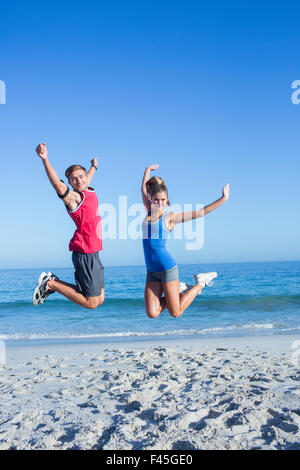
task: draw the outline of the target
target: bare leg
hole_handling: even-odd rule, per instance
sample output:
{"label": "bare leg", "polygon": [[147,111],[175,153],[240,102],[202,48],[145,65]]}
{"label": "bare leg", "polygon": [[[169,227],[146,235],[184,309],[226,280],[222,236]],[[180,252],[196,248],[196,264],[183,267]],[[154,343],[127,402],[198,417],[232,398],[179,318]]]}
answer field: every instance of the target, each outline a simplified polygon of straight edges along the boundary
{"label": "bare leg", "polygon": [[61,294],[73,302],[85,308],[94,309],[103,304],[105,296],[105,292],[103,288],[101,295],[93,297],[86,297],[80,293],[76,291],[76,286],[59,280],[50,279],[47,284],[50,289]]}
{"label": "bare leg", "polygon": [[155,318],[159,316],[162,311],[166,308],[166,301],[164,297],[162,297],[163,291],[162,282],[146,282],[145,287],[144,296],[145,306],[146,312],[149,318]]}
{"label": "bare leg", "polygon": [[175,281],[171,281],[163,284],[163,290],[165,295],[166,301],[166,305],[170,314],[174,317],[177,317],[181,315],[193,301],[203,288],[203,286],[199,284],[196,284],[191,288],[183,294],[179,294],[179,280]]}

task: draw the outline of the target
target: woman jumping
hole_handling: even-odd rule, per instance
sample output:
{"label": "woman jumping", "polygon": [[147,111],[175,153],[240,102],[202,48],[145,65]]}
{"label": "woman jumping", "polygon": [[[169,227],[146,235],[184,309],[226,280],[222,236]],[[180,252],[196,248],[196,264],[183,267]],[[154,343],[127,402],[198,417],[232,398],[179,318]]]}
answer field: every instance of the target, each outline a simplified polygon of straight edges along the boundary
{"label": "woman jumping", "polygon": [[173,317],[179,317],[202,290],[206,286],[217,276],[216,272],[195,274],[195,285],[187,289],[184,283],[184,292],[180,293],[180,288],[178,268],[176,263],[167,250],[166,244],[171,232],[176,224],[186,222],[204,216],[222,205],[229,197],[229,183],[222,189],[222,197],[202,209],[183,213],[168,212],[169,201],[167,188],[163,180],[158,177],[150,177],[150,172],[157,169],[159,165],[153,165],[146,168],[142,184],[142,198],[147,214],[143,222],[143,245],[147,274],[144,297],[146,313],[151,318],[157,318],[166,307]]}

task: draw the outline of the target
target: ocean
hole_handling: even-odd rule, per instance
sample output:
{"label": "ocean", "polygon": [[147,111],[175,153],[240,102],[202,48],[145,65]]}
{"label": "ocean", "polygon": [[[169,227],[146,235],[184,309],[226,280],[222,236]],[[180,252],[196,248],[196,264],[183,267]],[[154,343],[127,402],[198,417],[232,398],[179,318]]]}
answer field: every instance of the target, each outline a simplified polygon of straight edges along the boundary
{"label": "ocean", "polygon": [[212,287],[206,287],[181,317],[172,318],[166,310],[156,319],[150,319],[146,316],[143,297],[146,272],[144,267],[105,267],[106,300],[103,305],[94,310],[87,310],[69,301],[56,293],[50,296],[43,305],[36,306],[32,305],[32,296],[40,271],[51,271],[67,282],[74,283],[73,268],[55,268],[50,266],[37,269],[0,270],[0,339],[7,344],[18,345],[39,343],[47,344],[103,341],[117,343],[128,340],[147,340],[163,338],[252,336],[257,335],[296,334],[300,332],[300,262],[294,262],[274,262],[179,265],[180,280],[192,284],[194,274],[199,272],[218,271],[218,276]]}

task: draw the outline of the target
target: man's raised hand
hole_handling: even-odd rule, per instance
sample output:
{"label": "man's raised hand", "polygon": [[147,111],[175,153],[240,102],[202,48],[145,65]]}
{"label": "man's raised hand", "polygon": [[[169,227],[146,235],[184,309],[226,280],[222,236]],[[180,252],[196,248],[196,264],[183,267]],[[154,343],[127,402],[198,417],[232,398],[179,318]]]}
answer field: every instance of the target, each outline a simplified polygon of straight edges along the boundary
{"label": "man's raised hand", "polygon": [[98,158],[96,157],[91,160],[91,165],[96,167],[97,169],[98,167]]}
{"label": "man's raised hand", "polygon": [[48,152],[45,143],[40,143],[36,148],[36,152],[39,157],[43,160],[47,160],[48,156]]}
{"label": "man's raised hand", "polygon": [[222,192],[222,196],[225,200],[226,202],[229,198],[229,184],[226,184],[223,188]]}

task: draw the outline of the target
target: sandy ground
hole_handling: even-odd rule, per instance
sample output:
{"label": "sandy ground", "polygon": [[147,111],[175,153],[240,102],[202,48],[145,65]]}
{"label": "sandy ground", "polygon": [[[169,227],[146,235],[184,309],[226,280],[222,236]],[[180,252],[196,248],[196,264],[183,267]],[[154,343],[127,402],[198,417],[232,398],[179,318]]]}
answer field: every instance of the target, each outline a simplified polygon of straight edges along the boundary
{"label": "sandy ground", "polygon": [[76,449],[133,450],[251,449],[300,449],[300,337],[290,336],[202,339],[147,342],[108,343],[6,348],[6,364],[0,366],[0,449]]}

